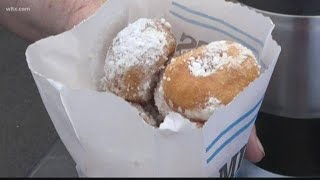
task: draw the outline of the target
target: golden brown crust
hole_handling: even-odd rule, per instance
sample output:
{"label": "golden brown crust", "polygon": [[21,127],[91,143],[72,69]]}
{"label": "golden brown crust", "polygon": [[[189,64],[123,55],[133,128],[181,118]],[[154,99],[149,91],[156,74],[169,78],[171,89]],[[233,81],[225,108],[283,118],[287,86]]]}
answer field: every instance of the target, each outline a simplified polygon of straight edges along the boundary
{"label": "golden brown crust", "polygon": [[[221,104],[226,105],[230,103],[240,92],[259,76],[260,70],[254,57],[250,56],[243,61],[240,66],[230,66],[230,64],[226,64],[220,69],[208,76],[195,76],[190,72],[188,61],[189,63],[191,57],[202,57],[206,48],[205,45],[180,56],[175,58],[167,67],[164,74],[165,79],[163,85],[165,100],[174,111],[182,111],[205,108],[206,105],[211,96],[221,101]],[[228,56],[237,57],[241,51],[234,46],[230,46],[227,52]]]}

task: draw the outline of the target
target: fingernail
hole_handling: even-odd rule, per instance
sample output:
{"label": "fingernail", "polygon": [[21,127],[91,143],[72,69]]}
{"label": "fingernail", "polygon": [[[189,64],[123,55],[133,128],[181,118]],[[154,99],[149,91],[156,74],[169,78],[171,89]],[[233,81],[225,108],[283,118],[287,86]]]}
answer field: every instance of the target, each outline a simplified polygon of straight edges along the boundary
{"label": "fingernail", "polygon": [[257,144],[260,151],[263,155],[264,157],[265,155],[265,153],[264,148],[261,142],[257,136],[256,140],[257,138]]}

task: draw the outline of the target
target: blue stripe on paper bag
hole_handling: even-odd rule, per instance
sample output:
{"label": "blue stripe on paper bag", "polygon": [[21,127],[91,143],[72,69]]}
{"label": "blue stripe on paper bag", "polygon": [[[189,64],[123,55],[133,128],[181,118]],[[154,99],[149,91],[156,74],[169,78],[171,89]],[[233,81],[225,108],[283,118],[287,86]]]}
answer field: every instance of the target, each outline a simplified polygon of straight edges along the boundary
{"label": "blue stripe on paper bag", "polygon": [[204,23],[200,22],[196,20],[190,19],[179,14],[171,10],[170,9],[170,13],[174,16],[182,20],[192,24],[195,25],[208,29],[213,30],[217,32],[219,32],[237,41],[247,47],[251,49],[255,55],[256,56],[258,57],[259,53],[259,51],[255,48],[241,39],[236,36],[232,35],[232,34],[218,28],[214,26]]}
{"label": "blue stripe on paper bag", "polygon": [[244,120],[249,116],[258,108],[261,103],[263,99],[261,99],[255,106],[242,116],[230,125],[217,136],[209,145],[206,149],[206,152],[208,152],[220,139],[237,125]]}
{"label": "blue stripe on paper bag", "polygon": [[239,130],[232,136],[228,139],[218,148],[217,149],[207,160],[207,164],[208,164],[218,155],[221,150],[222,150],[235,139],[247,129],[254,123],[257,117],[257,113],[254,118],[248,123]]}
{"label": "blue stripe on paper bag", "polygon": [[262,48],[264,44],[263,41],[262,41],[243,31],[229,23],[228,23],[221,19],[208,15],[198,11],[194,10],[176,2],[172,2],[172,5],[181,9],[194,15],[195,15],[211,20],[215,22],[217,22],[224,25],[229,28],[245,36],[259,44]]}

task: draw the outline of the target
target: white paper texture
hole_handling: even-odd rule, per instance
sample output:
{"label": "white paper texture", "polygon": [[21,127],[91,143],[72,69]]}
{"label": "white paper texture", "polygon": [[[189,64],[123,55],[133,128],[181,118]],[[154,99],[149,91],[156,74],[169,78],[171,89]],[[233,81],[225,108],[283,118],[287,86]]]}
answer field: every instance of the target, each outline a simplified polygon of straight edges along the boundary
{"label": "white paper texture", "polygon": [[[248,138],[258,112],[275,65],[280,52],[280,48],[271,36],[274,25],[270,19],[239,5],[218,0],[108,0],[106,4],[91,17],[71,30],[64,33],[41,40],[31,45],[26,52],[27,60],[46,108],[61,138],[77,165],[77,169],[81,176],[96,177],[214,177],[234,176],[240,165]],[[231,40],[239,42],[248,47],[255,53],[263,69],[263,74],[240,94],[231,104],[224,108],[217,110],[203,128],[199,128],[177,114],[173,113],[168,116],[160,128],[154,128],[146,124],[138,114],[137,110],[120,98],[110,93],[98,92],[99,81],[103,75],[104,60],[107,50],[116,34],[130,23],[142,17],[147,18],[158,18],[163,17],[171,23],[178,43],[177,49],[195,48],[203,43],[219,40]]]}

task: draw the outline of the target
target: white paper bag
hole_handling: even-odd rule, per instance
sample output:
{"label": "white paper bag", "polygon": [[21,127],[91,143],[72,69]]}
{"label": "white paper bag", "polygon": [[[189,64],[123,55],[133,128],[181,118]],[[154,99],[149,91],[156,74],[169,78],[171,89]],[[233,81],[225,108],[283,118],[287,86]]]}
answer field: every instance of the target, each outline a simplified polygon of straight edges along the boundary
{"label": "white paper bag", "polygon": [[[95,177],[202,177],[234,177],[241,164],[250,132],[254,123],[280,52],[280,48],[271,36],[274,25],[270,19],[237,4],[227,3],[221,0],[108,0],[106,4],[91,17],[71,30],[61,34],[41,40],[29,46],[26,53],[28,63],[44,103],[58,133],[77,165],[77,169],[82,176]],[[107,50],[116,34],[130,23],[142,17],[149,18],[163,17],[171,23],[178,43],[177,50],[194,48],[202,44],[217,40],[231,40],[236,41],[250,48],[258,58],[263,70],[263,74],[246,88],[235,100],[226,107],[216,110],[203,128],[199,128],[178,114],[172,113],[166,118],[159,128],[152,127],[145,123],[139,115],[137,110],[124,100],[110,93],[98,91],[99,82],[103,74],[104,61]]]}

